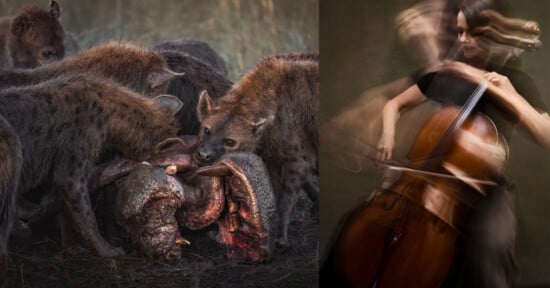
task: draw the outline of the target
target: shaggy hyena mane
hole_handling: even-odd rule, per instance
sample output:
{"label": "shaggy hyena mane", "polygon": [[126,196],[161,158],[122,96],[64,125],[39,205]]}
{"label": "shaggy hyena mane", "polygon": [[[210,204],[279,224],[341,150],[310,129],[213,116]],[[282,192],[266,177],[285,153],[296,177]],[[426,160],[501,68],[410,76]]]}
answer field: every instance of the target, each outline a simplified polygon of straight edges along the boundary
{"label": "shaggy hyena mane", "polygon": [[34,69],[26,69],[0,70],[0,88],[8,87],[32,85],[66,74],[83,73],[89,73],[112,80],[141,94],[152,97],[165,93],[170,80],[179,75],[168,68],[166,61],[159,53],[150,50],[130,43],[111,41],[68,57],[60,61],[41,66]]}
{"label": "shaggy hyena mane", "polygon": [[226,76],[215,69],[211,66],[190,55],[180,52],[167,50],[158,52],[165,58],[170,69],[179,73],[183,73],[183,76],[174,78],[170,82],[167,92],[168,94],[177,96],[184,104],[183,108],[176,116],[180,123],[181,127],[179,134],[192,135],[197,135],[199,130],[200,123],[197,118],[197,113],[196,109],[200,94],[202,91],[206,90],[212,98],[216,99],[222,97],[231,87],[233,83]]}
{"label": "shaggy hyena mane", "polygon": [[222,57],[207,44],[207,43],[200,41],[192,39],[185,39],[177,41],[167,41],[157,45],[152,50],[159,51],[171,51],[182,52],[189,55],[194,57],[214,67],[217,71],[226,76],[228,75],[225,64],[225,62]]}

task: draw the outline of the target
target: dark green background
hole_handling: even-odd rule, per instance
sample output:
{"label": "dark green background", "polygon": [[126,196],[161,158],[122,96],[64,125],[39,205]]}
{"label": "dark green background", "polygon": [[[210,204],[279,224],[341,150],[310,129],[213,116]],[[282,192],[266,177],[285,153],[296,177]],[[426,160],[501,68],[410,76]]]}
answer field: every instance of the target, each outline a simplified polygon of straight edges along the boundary
{"label": "dark green background", "polygon": [[[320,46],[322,58],[321,67],[321,116],[323,124],[354,101],[363,91],[392,81],[407,75],[416,68],[409,60],[410,56],[397,44],[393,20],[398,12],[412,5],[415,1],[401,0],[371,1],[348,1],[322,0],[320,4]],[[511,154],[508,170],[508,177],[516,186],[514,199],[518,220],[517,257],[522,283],[550,283],[550,178],[550,155],[534,144],[522,133],[516,132],[510,144]],[[376,170],[359,173],[351,173],[340,170],[335,163],[328,161],[327,147],[321,145],[321,221],[320,238],[321,256],[325,255],[327,246],[340,217],[362,198],[368,195],[377,181],[379,174]],[[534,78],[548,106],[550,106],[550,21],[550,2],[542,0],[511,1],[516,17],[532,19],[539,22],[541,29],[541,40],[546,47],[538,51],[522,55],[523,69]]]}

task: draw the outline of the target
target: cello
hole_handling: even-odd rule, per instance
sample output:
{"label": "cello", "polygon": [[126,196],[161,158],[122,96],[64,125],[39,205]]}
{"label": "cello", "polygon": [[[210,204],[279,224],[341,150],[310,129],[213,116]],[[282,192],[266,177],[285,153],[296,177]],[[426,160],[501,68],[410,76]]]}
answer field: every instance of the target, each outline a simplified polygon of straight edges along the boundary
{"label": "cello", "polygon": [[[413,282],[415,287],[439,287],[444,280],[455,258],[459,239],[469,210],[484,197],[489,187],[497,185],[506,165],[508,148],[506,142],[499,134],[494,123],[486,116],[479,112],[471,113],[488,86],[484,83],[476,89],[462,109],[453,106],[444,108],[430,117],[420,130],[407,156],[410,162],[407,167],[390,167],[402,170],[400,178],[386,190],[375,195],[352,212],[345,223],[328,260],[340,280],[354,287],[409,287]],[[491,153],[477,153],[484,150]]]}

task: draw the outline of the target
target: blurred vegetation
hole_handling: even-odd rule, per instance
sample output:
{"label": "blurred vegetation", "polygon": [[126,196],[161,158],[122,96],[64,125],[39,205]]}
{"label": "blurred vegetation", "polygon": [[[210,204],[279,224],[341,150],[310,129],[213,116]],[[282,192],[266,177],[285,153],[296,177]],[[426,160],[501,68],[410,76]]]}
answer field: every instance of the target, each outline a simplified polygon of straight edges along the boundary
{"label": "blurred vegetation", "polygon": [[[97,0],[93,1],[77,0],[57,0],[61,8],[61,18],[64,29],[75,34],[80,45],[84,49],[112,39],[136,42],[147,47],[151,47],[164,41],[192,38],[208,43],[226,62],[230,78],[235,81],[245,72],[254,66],[261,57],[284,51],[318,51],[318,27],[319,23],[318,0],[201,0]],[[29,4],[36,4],[47,9],[49,5],[49,0],[0,0],[0,16],[15,15],[22,6]]]}

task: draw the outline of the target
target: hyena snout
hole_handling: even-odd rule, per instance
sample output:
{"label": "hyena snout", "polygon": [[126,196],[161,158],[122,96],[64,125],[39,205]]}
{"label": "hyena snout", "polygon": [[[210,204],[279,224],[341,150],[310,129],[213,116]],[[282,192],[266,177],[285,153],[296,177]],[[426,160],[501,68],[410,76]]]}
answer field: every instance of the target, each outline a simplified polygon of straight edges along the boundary
{"label": "hyena snout", "polygon": [[60,60],[62,59],[64,55],[64,51],[59,51],[53,48],[48,47],[46,48],[45,48],[40,51],[40,55],[43,62],[47,63]]}
{"label": "hyena snout", "polygon": [[215,154],[213,150],[205,147],[199,147],[196,151],[194,157],[195,158],[197,162],[202,163],[200,164],[208,163],[214,160]]}

